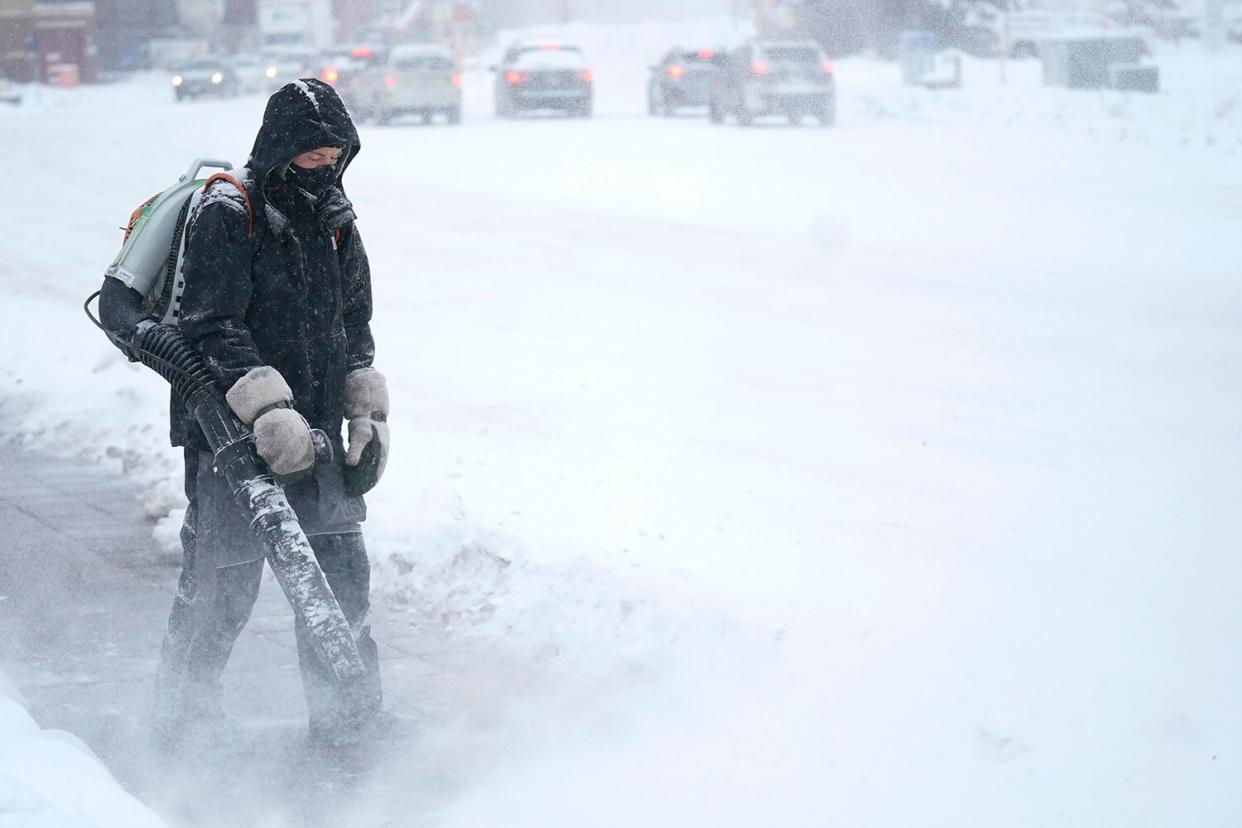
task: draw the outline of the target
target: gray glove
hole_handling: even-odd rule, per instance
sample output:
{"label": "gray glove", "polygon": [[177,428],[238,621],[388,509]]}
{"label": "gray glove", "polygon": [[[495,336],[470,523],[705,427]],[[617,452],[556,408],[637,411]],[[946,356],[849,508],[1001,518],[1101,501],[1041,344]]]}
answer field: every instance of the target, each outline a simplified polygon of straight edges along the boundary
{"label": "gray glove", "polygon": [[387,460],[389,444],[389,428],[387,421],[389,410],[389,397],[384,376],[375,368],[365,368],[350,372],[346,377],[345,400],[345,414],[349,421],[348,428],[349,443],[345,461],[347,467],[367,466],[366,483],[356,488],[369,489],[382,476]]}
{"label": "gray glove", "polygon": [[269,366],[259,366],[251,370],[234,384],[226,394],[226,399],[230,407],[243,423],[251,427],[255,435],[257,452],[274,474],[282,478],[292,478],[310,470],[314,466],[315,454],[309,424],[292,406],[292,393],[287,383],[279,372]]}

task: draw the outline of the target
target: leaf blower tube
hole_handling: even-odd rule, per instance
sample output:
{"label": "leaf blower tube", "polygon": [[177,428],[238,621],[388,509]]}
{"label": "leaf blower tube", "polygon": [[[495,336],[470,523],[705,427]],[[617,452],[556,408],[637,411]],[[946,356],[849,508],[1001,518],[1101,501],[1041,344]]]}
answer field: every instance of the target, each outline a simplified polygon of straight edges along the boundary
{"label": "leaf blower tube", "polygon": [[[100,327],[127,357],[151,368],[168,381],[199,424],[212,451],[214,468],[227,481],[236,503],[248,519],[252,530],[262,543],[269,564],[296,615],[309,632],[312,646],[342,682],[355,679],[367,672],[348,623],[283,492],[254,450],[253,435],[236,420],[203,358],[176,327],[156,322],[142,310],[143,296],[115,279],[106,277],[100,296]],[[331,444],[324,438],[319,445],[330,452]]]}

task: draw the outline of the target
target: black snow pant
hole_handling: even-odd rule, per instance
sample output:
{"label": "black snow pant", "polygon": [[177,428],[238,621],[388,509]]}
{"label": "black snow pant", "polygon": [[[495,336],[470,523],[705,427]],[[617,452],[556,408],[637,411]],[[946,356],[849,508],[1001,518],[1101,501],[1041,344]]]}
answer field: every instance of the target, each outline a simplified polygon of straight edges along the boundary
{"label": "black snow pant", "polygon": [[[221,678],[232,649],[249,618],[259,590],[264,564],[264,558],[220,565],[238,556],[232,551],[215,548],[224,543],[253,544],[253,538],[233,538],[207,520],[223,505],[209,501],[228,496],[227,486],[202,485],[198,464],[210,461],[210,456],[186,449],[186,492],[189,504],[181,532],[184,557],[182,572],[163,640],[156,680],[155,718],[158,726],[175,727],[180,723],[222,719]],[[309,535],[310,544],[345,617],[355,633],[358,649],[368,671],[363,678],[342,685],[328,664],[313,651],[306,628],[299,622],[295,626],[299,663],[312,731],[328,732],[350,728],[380,709],[382,694],[376,646],[366,620],[369,610],[370,565],[361,532]]]}

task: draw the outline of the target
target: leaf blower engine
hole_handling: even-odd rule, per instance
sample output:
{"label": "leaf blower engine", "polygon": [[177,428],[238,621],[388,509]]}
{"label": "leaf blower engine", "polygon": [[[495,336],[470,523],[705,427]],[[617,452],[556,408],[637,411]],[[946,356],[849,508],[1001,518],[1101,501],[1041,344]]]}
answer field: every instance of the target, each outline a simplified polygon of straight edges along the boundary
{"label": "leaf blower engine", "polygon": [[[232,169],[228,162],[197,160],[176,184],[139,207],[131,218],[122,249],[105,274],[102,288],[87,300],[87,315],[130,360],[145,364],[169,382],[201,428],[212,453],[215,471],[227,481],[235,501],[263,546],[267,560],[296,615],[310,633],[312,645],[341,681],[353,681],[367,671],[357,649],[356,639],[327,582],[299,522],[282,489],[255,451],[253,434],[235,418],[204,359],[176,326],[182,282],[181,266],[187,221],[206,184],[196,176],[203,167]],[[331,461],[331,443],[322,431],[313,432],[319,461]],[[99,296],[99,320],[90,315],[89,303]]]}

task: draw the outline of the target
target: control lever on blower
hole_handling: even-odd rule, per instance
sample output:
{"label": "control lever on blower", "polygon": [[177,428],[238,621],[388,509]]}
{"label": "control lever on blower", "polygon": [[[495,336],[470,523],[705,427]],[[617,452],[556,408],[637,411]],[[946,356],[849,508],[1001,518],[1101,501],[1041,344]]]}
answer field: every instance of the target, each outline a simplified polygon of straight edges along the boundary
{"label": "control lever on blower", "polygon": [[315,465],[331,464],[334,459],[334,450],[331,442],[326,432],[321,429],[314,428],[310,430],[311,437],[315,455]]}

